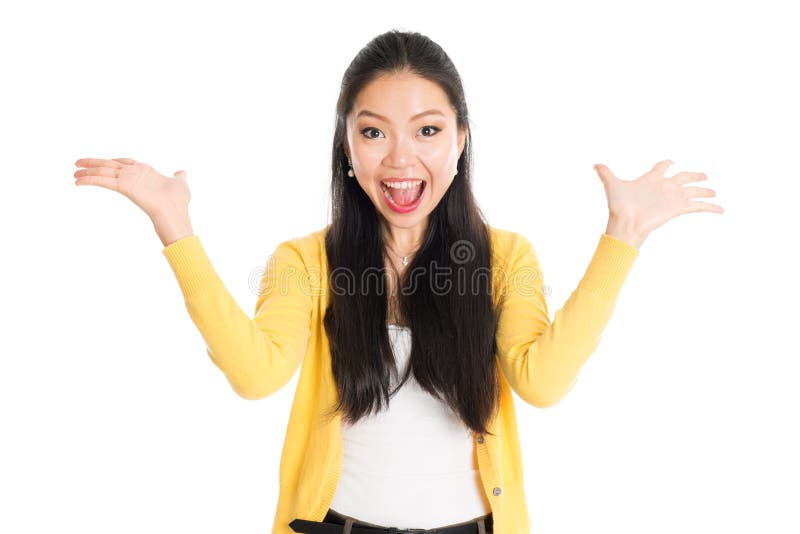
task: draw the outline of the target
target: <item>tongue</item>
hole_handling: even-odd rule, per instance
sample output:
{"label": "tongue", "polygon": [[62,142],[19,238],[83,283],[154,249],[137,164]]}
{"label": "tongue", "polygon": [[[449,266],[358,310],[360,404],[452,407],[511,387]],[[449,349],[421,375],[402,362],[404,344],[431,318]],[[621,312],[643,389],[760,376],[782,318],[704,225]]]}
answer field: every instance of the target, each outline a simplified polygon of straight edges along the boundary
{"label": "tongue", "polygon": [[406,189],[400,189],[388,188],[389,193],[395,203],[402,206],[410,204],[416,200],[422,188],[422,182],[418,186]]}

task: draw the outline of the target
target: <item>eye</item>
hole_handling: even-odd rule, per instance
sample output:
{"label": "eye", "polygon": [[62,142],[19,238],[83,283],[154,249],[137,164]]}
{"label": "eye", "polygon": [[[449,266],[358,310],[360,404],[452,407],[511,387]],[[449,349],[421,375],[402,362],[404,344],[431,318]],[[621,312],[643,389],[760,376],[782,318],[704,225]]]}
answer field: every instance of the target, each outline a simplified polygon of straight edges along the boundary
{"label": "eye", "polygon": [[424,137],[432,137],[436,135],[441,129],[435,126],[431,125],[427,125],[420,128],[420,130],[427,129],[432,129],[436,131],[432,134]]}
{"label": "eye", "polygon": [[373,127],[368,127],[361,130],[361,134],[368,138],[369,139],[373,139],[377,138],[366,134],[366,132],[370,131],[374,131],[379,132],[381,131]]}

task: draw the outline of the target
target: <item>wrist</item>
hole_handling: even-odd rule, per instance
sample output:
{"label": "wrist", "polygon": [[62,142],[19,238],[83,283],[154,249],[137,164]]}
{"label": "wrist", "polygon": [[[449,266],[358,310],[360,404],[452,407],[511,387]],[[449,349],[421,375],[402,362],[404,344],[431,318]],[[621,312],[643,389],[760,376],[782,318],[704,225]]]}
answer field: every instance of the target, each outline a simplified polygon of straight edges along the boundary
{"label": "wrist", "polygon": [[188,213],[167,213],[157,215],[151,218],[154,228],[164,247],[180,239],[194,234],[188,214]]}
{"label": "wrist", "polygon": [[609,218],[605,233],[609,235],[625,242],[638,249],[639,249],[647,235],[637,229],[633,221],[629,218],[621,216],[613,216],[612,214]]}

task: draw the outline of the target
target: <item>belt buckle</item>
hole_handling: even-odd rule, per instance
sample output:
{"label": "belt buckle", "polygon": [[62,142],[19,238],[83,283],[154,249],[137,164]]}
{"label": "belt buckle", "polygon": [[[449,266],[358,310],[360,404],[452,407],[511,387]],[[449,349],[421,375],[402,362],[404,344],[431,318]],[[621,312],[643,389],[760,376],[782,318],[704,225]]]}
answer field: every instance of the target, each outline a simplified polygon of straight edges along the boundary
{"label": "belt buckle", "polygon": [[[387,534],[405,534],[420,533],[424,533],[431,532],[427,529],[416,529],[418,528],[401,529],[394,527],[390,527]],[[433,532],[439,532],[434,530]]]}

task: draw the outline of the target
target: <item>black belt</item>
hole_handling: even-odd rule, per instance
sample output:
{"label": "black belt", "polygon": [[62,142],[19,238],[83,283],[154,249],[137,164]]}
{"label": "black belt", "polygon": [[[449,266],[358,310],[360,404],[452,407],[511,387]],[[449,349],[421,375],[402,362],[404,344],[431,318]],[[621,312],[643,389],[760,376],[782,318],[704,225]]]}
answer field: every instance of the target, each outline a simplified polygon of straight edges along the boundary
{"label": "black belt", "polygon": [[336,524],[300,519],[295,519],[288,524],[294,532],[309,534],[430,534],[487,534],[486,527],[492,528],[492,513],[470,521],[450,526],[430,529],[403,529],[388,527],[365,526],[349,517],[331,512],[329,515],[339,516],[345,524]]}

